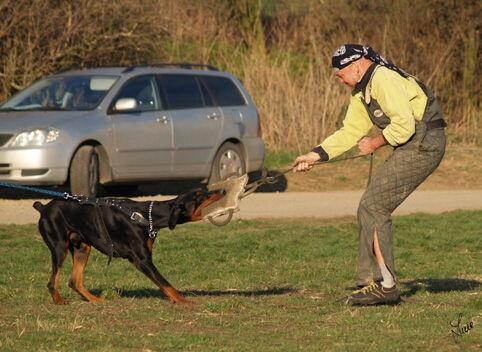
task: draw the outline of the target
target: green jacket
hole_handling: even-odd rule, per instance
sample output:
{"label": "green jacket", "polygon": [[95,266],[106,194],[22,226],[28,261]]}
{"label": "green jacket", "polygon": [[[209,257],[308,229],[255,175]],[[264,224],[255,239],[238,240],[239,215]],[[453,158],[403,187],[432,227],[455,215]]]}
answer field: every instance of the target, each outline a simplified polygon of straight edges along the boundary
{"label": "green jacket", "polygon": [[331,160],[355,146],[359,140],[367,134],[373,125],[364,103],[363,99],[373,99],[378,103],[381,109],[390,122],[381,132],[388,143],[395,147],[406,143],[415,132],[415,120],[422,120],[428,99],[421,87],[413,77],[404,78],[398,73],[385,67],[376,65],[372,70],[368,69],[360,82],[366,81],[364,87],[368,87],[368,91],[363,93],[359,84],[352,93],[349,107],[341,128],[328,137],[320,144]]}

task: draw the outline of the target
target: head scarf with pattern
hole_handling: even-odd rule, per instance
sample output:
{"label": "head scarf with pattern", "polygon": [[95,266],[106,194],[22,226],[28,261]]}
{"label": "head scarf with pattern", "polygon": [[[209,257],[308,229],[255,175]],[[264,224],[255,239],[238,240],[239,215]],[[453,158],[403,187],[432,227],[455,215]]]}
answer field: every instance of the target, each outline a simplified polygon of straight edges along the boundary
{"label": "head scarf with pattern", "polygon": [[345,44],[337,49],[332,58],[332,64],[334,72],[336,72],[344,68],[363,57],[368,59],[380,65],[388,68],[395,71],[404,77],[408,76],[405,72],[397,67],[393,64],[385,60],[382,56],[375,52],[372,48],[368,46],[364,46],[356,44]]}

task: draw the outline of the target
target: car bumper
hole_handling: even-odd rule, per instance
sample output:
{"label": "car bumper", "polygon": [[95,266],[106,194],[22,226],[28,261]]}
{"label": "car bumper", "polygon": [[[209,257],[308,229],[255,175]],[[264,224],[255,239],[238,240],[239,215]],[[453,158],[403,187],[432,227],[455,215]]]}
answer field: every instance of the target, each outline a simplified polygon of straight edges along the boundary
{"label": "car bumper", "polygon": [[21,185],[59,185],[67,182],[69,159],[64,150],[46,149],[17,149],[15,150],[0,150],[0,181]]}
{"label": "car bumper", "polygon": [[260,138],[253,138],[248,141],[244,141],[245,148],[247,155],[248,164],[246,166],[247,170],[245,171],[250,172],[257,171],[261,169],[264,161],[265,153],[265,146],[264,141]]}

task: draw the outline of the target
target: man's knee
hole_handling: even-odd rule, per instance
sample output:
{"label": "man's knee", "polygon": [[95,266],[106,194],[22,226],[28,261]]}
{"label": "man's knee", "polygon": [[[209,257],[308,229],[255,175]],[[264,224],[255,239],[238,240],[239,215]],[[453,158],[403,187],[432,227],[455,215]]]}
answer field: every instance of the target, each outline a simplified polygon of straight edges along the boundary
{"label": "man's knee", "polygon": [[366,202],[362,199],[359,204],[357,211],[357,216],[358,222],[361,227],[366,227],[373,228],[378,227],[377,224],[380,225],[385,223],[389,220],[391,216],[391,212],[377,204]]}

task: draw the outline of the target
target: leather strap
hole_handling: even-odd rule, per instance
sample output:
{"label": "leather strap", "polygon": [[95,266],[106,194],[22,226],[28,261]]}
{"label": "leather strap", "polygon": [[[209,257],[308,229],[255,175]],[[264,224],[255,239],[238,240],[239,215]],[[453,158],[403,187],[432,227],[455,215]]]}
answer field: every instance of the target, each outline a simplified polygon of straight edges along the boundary
{"label": "leather strap", "polygon": [[440,118],[436,120],[430,121],[427,124],[426,122],[427,130],[429,130],[439,128],[443,128],[447,127],[447,124],[443,118]]}
{"label": "leather strap", "polygon": [[73,199],[77,200],[81,204],[104,205],[114,206],[115,207],[124,213],[135,223],[144,226],[149,226],[149,221],[143,217],[141,213],[131,211],[131,210],[126,208],[122,205],[123,201],[122,199],[98,198],[79,196],[74,196]]}

